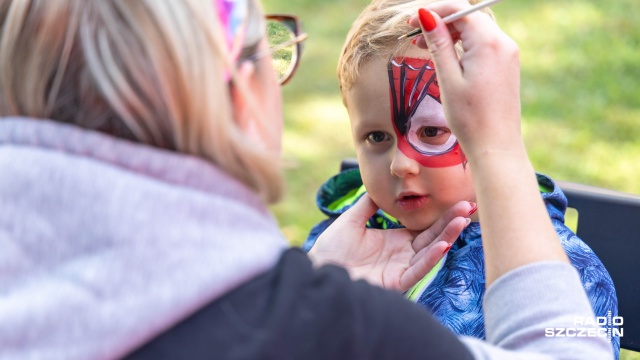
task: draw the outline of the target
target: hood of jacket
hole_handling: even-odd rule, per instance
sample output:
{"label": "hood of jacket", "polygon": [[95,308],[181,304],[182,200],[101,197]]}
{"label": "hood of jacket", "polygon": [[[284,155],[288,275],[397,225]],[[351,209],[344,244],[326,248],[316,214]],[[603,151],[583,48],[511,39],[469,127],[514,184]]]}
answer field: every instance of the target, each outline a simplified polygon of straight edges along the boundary
{"label": "hood of jacket", "polygon": [[[316,203],[319,209],[330,218],[339,216],[353,206],[357,201],[366,191],[358,168],[352,168],[343,171],[327,180],[320,188],[317,193],[316,199]],[[393,217],[380,209],[379,208],[366,225],[373,228],[388,229],[401,227],[398,221]]]}
{"label": "hood of jacket", "polygon": [[0,358],[40,359],[113,358],[125,355],[213,300],[272,267],[288,246],[272,215],[254,192],[204,160],[111,137],[107,135],[45,120],[21,118],[1,118],[0,124],[0,287]]}

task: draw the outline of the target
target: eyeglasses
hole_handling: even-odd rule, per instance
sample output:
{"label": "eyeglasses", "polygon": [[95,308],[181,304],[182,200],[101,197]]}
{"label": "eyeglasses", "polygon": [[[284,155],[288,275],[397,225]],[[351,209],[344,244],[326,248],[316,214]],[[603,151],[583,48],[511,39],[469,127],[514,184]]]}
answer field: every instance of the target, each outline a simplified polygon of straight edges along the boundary
{"label": "eyeglasses", "polygon": [[302,42],[309,36],[305,33],[300,33],[300,26],[297,17],[289,15],[265,15],[267,25],[266,34],[269,46],[269,49],[256,53],[245,58],[246,60],[255,61],[267,56],[271,56],[273,66],[276,71],[280,85],[284,85],[293,77],[298,65],[302,50]]}

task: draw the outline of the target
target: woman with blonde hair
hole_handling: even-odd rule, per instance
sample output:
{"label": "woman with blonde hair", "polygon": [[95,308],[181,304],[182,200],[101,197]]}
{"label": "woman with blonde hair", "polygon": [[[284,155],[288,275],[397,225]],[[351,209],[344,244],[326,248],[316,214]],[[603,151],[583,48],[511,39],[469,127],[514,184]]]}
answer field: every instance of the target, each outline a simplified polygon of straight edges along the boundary
{"label": "woman with blonde hair", "polygon": [[[294,16],[271,16],[266,24],[258,3],[251,0],[62,0],[56,1],[0,0],[0,8],[0,290],[0,358],[164,358],[514,358],[515,354],[481,341],[455,337],[430,316],[395,293],[353,279],[362,279],[398,290],[407,290],[440,259],[439,249],[454,240],[471,205],[460,202],[437,225],[418,235],[402,230],[381,234],[363,225],[376,206],[366,196],[319,239],[310,259],[299,250],[289,249],[265,203],[279,199],[282,186],[278,165],[282,129],[279,84],[287,81],[298,63],[300,34]],[[488,341],[518,352],[611,354],[606,341],[579,339],[570,343],[544,338],[544,326],[564,326],[572,316],[593,316],[578,279],[547,232],[532,227],[522,244],[510,244],[501,233],[503,222],[488,220],[487,268],[495,279],[486,296]],[[473,33],[465,43],[472,47],[493,44],[492,51],[478,51],[465,73],[494,62],[516,64],[512,45],[496,27]],[[467,133],[463,125],[486,119],[486,105],[453,114],[466,154],[476,153],[474,132]],[[468,5],[447,2],[432,8],[434,25],[427,37],[432,49],[449,49],[450,43],[433,46],[435,38],[451,40],[437,14],[446,15]],[[528,167],[526,159],[519,156],[507,167],[485,162],[478,186],[489,176]],[[482,76],[464,83],[441,84],[444,92],[453,99],[486,84]],[[528,300],[530,292],[540,294],[538,300],[565,295],[548,312]],[[485,215],[491,217],[493,205],[479,195]],[[484,20],[470,16],[457,24],[468,27]],[[516,316],[510,309],[524,305],[526,317]],[[495,197],[495,209],[505,209],[504,197]],[[479,193],[492,195],[496,188],[479,186]],[[519,123],[519,112],[501,120]],[[526,181],[519,196],[531,195]],[[540,282],[552,271],[555,280]],[[500,72],[490,76],[499,84]],[[503,125],[484,121],[489,128]],[[273,72],[273,63],[285,64]],[[343,264],[345,270],[325,263]]]}

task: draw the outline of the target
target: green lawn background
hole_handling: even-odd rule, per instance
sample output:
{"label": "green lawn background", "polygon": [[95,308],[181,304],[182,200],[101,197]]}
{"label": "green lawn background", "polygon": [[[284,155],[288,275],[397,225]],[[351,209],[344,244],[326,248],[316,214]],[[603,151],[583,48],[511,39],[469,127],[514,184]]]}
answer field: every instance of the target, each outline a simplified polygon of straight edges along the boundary
{"label": "green lawn background", "polygon": [[[519,45],[521,50],[523,134],[530,157],[537,171],[550,175],[554,179],[572,181],[640,195],[640,86],[640,23],[636,19],[640,11],[640,2],[636,0],[545,0],[531,1],[509,0],[493,6],[499,24]],[[267,0],[263,3],[268,13],[291,13],[299,16],[309,37],[305,44],[303,57],[295,78],[283,88],[284,94],[285,130],[283,150],[287,191],[284,201],[272,207],[284,233],[294,246],[303,242],[310,228],[324,217],[315,206],[315,191],[327,178],[337,172],[341,159],[354,156],[347,114],[342,105],[335,75],[337,60],[344,38],[353,20],[369,1],[362,0]],[[640,354],[624,352],[622,360],[640,359]]]}

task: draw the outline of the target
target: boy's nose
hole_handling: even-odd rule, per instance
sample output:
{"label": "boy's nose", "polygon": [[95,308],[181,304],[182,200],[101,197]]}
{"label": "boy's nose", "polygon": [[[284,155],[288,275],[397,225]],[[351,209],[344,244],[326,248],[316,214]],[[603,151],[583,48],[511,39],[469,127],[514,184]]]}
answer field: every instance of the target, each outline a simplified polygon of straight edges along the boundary
{"label": "boy's nose", "polygon": [[398,149],[396,149],[395,153],[390,166],[390,171],[392,175],[401,178],[403,178],[409,175],[414,175],[418,174],[419,170],[419,166],[418,162],[414,160],[409,158],[405,155]]}

